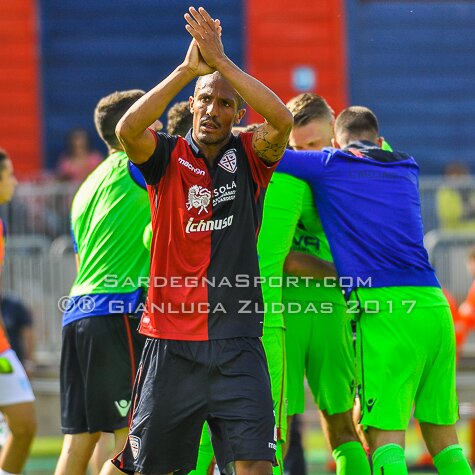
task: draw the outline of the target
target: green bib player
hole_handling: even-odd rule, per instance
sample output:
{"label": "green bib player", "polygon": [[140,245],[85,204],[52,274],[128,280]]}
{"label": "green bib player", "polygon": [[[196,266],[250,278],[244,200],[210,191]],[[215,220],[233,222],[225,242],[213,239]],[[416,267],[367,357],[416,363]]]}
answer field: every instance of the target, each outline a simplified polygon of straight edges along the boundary
{"label": "green bib player", "polygon": [[[71,225],[78,269],[63,316],[60,382],[61,410],[61,428],[65,435],[62,452],[55,471],[55,475],[77,475],[86,473],[87,465],[102,431],[115,434],[115,453],[121,449],[126,439],[132,388],[144,340],[137,332],[138,318],[146,289],[150,260],[149,250],[144,246],[144,232],[150,221],[150,210],[148,196],[143,178],[137,168],[130,163],[115,135],[115,127],[120,118],[136,100],[143,96],[143,91],[133,90],[114,93],[100,100],[95,110],[95,121],[98,132],[109,148],[109,156],[92,172],[79,189],[73,201],[71,212]],[[100,473],[105,474],[117,473],[116,469],[108,460]]]}
{"label": "green bib player", "polygon": [[[289,416],[303,413],[305,404],[304,382],[306,378],[316,404],[320,412],[322,425],[326,439],[333,452],[338,474],[369,474],[369,467],[364,450],[356,434],[352,418],[356,383],[355,359],[350,321],[351,317],[347,312],[345,299],[336,279],[330,278],[311,280],[301,278],[297,286],[287,284],[283,289],[283,299],[285,306],[286,342],[288,373],[288,405]],[[287,105],[294,116],[294,126],[288,143],[295,150],[318,150],[331,145],[334,117],[332,109],[322,97],[312,93],[304,93],[290,100]],[[314,275],[305,266],[306,259],[314,257],[333,263],[331,251],[315,205],[311,205],[305,214],[310,217],[305,223],[299,222],[293,241],[292,251],[286,262],[286,272],[302,276]]]}
{"label": "green bib player", "polygon": [[266,352],[271,382],[277,433],[277,454],[278,466],[274,468],[274,474],[283,474],[283,446],[285,442],[287,433],[287,393],[286,376],[285,329],[282,300],[282,283],[284,262],[291,248],[293,237],[299,220],[304,219],[303,210],[313,208],[312,197],[308,184],[289,175],[274,173],[268,188],[264,208],[263,220],[258,243],[259,262],[261,274],[263,281],[262,288],[265,305],[263,344]]}
{"label": "green bib player", "polygon": [[404,453],[405,433],[412,415],[419,421],[424,439],[440,475],[467,475],[473,473],[458,441],[455,424],[458,419],[455,365],[455,333],[449,307],[423,245],[423,233],[418,186],[419,166],[409,154],[383,150],[377,117],[367,107],[353,106],[340,113],[335,122],[334,148],[324,149],[320,152],[286,152],[278,168],[280,172],[290,173],[309,181],[329,241],[338,275],[348,283],[345,292],[348,299],[348,311],[357,316],[358,365],[360,369],[362,420],[372,454],[374,475],[408,475]]}

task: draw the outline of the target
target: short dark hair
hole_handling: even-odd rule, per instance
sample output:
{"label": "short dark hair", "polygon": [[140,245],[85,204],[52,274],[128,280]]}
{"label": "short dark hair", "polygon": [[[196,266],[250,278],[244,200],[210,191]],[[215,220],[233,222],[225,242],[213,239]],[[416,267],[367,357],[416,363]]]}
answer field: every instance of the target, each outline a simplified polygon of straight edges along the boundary
{"label": "short dark hair", "polygon": [[9,158],[9,156],[7,152],[2,148],[0,148],[0,178],[2,174],[5,167],[5,163]]}
{"label": "short dark hair", "polygon": [[337,137],[343,134],[356,139],[360,136],[371,134],[379,135],[379,125],[376,115],[368,108],[361,106],[351,106],[340,113],[336,119],[335,124],[335,136]]}
{"label": "short dark hair", "polygon": [[170,135],[179,135],[184,137],[187,133],[193,126],[193,115],[190,110],[190,105],[188,101],[176,102],[168,111],[167,116],[167,133]]}
{"label": "short dark hair", "polygon": [[[226,81],[226,80],[221,74],[219,71],[216,71],[210,74],[198,77],[197,81],[196,82],[194,92],[194,96],[196,97],[197,92],[202,86],[203,81],[208,78],[213,75],[216,79],[222,79]],[[242,110],[245,106],[245,102],[244,100],[235,89],[234,91],[235,99],[237,107],[237,110]]]}
{"label": "short dark hair", "polygon": [[115,133],[116,125],[128,109],[139,99],[146,93],[142,90],[134,89],[135,90],[117,91],[100,99],[94,111],[94,120],[97,132],[110,149],[121,149],[122,147]]}
{"label": "short dark hair", "polygon": [[294,117],[294,127],[297,127],[305,125],[313,120],[320,119],[326,119],[329,121],[334,121],[334,112],[333,110],[324,98],[314,93],[305,92],[293,98],[287,103],[287,107]]}

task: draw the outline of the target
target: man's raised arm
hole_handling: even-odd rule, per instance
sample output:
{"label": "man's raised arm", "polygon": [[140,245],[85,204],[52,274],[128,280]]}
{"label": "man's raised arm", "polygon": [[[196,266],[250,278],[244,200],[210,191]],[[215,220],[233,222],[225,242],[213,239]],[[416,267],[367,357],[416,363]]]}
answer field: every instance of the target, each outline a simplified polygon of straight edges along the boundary
{"label": "man's raised arm", "polygon": [[186,28],[196,41],[199,47],[202,57],[211,68],[218,71],[253,109],[264,117],[266,122],[254,132],[253,141],[253,146],[256,153],[263,161],[271,164],[280,159],[286,147],[293,122],[293,116],[280,99],[272,91],[259,81],[243,71],[237,66],[225,55],[218,24],[209,15],[204,8],[199,8],[199,12],[193,6],[185,16],[187,23]]}
{"label": "man's raised arm", "polygon": [[192,80],[198,76],[214,72],[202,59],[195,41],[193,40],[190,45],[184,60],[171,74],[136,102],[126,113],[118,123],[116,129],[116,134],[124,149],[131,161],[137,164],[146,162],[155,150],[156,140],[153,134],[148,128],[160,117],[172,99]]}

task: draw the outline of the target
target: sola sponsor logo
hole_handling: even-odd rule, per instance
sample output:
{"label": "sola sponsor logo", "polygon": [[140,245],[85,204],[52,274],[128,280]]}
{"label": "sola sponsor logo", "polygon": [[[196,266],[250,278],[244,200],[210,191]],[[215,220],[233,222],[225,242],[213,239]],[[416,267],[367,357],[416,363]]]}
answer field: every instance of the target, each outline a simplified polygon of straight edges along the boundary
{"label": "sola sponsor logo", "polygon": [[190,187],[188,194],[188,200],[186,204],[187,211],[193,208],[199,208],[198,214],[201,214],[202,211],[208,212],[207,206],[211,203],[211,192],[206,188],[198,185],[194,185]]}
{"label": "sola sponsor logo", "polygon": [[232,225],[233,219],[233,214],[228,217],[223,219],[211,220],[201,220],[198,222],[194,222],[194,218],[190,217],[186,225],[185,231],[187,234],[197,232],[211,231],[215,230],[219,230],[223,229]]}
{"label": "sola sponsor logo", "polygon": [[232,148],[234,149],[227,150],[224,154],[220,160],[218,164],[221,167],[225,170],[231,173],[235,173],[237,169],[237,162],[236,149]]}
{"label": "sola sponsor logo", "polygon": [[213,206],[215,206],[219,203],[227,201],[230,201],[235,199],[237,185],[234,179],[231,184],[228,183],[217,188],[213,190]]}
{"label": "sola sponsor logo", "polygon": [[195,173],[195,174],[204,176],[205,175],[205,171],[199,168],[194,167],[193,165],[186,160],[180,157],[178,159],[178,163],[179,163]]}
{"label": "sola sponsor logo", "polygon": [[219,196],[231,191],[236,188],[237,188],[237,184],[233,179],[232,183],[228,183],[219,187],[220,188],[215,188],[213,194],[214,198],[218,198]]}

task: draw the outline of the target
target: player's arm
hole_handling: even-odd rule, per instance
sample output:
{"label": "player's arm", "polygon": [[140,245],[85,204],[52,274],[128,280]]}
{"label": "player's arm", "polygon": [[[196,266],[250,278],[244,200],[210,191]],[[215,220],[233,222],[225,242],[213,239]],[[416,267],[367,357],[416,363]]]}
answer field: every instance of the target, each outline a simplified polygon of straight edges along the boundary
{"label": "player's arm", "polygon": [[310,183],[313,191],[313,186],[320,176],[322,172],[329,155],[325,152],[313,151],[296,151],[287,149],[284,154],[276,170],[277,172],[285,173]]}
{"label": "player's arm", "polygon": [[188,23],[186,28],[196,41],[204,60],[214,70],[219,71],[222,75],[251,107],[258,113],[263,116],[266,121],[259,129],[254,132],[252,143],[256,154],[261,160],[268,164],[276,163],[282,156],[285,150],[293,123],[293,116],[276,94],[259,81],[243,71],[228,58],[225,54],[218,27],[215,22],[203,8],[195,9],[190,7],[189,14],[184,15]]}
{"label": "player's arm", "polygon": [[33,327],[31,326],[24,326],[22,329],[20,334],[24,350],[25,356],[23,363],[23,365],[28,375],[30,378],[36,367],[34,356],[35,340]]}
{"label": "player's arm", "polygon": [[148,128],[155,120],[162,115],[171,100],[193,79],[198,76],[208,74],[214,71],[202,59],[195,41],[193,40],[190,45],[184,60],[172,73],[135,103],[131,107],[116,125],[116,134],[130,160],[137,164],[142,164],[150,158],[156,148],[156,134]]}
{"label": "player's arm", "polygon": [[270,277],[277,276],[281,277],[286,257],[291,249],[293,239],[298,223],[303,211],[303,183],[290,177],[274,174],[265,198],[263,219],[258,238],[258,244],[259,264],[262,276]]}
{"label": "player's arm", "polygon": [[312,277],[316,279],[321,279],[327,277],[337,277],[337,275],[334,264],[311,255],[296,251],[291,251],[286,258],[284,266],[284,272],[287,274],[302,277]]}

